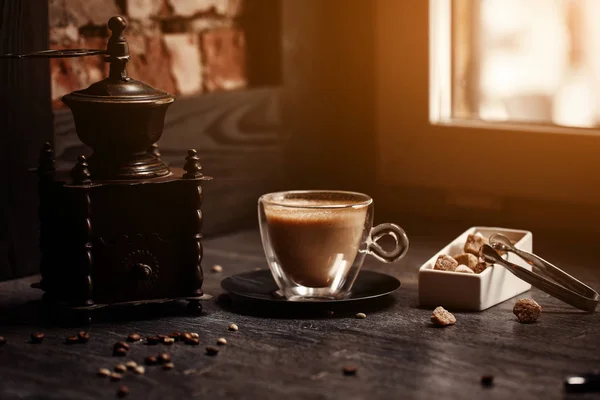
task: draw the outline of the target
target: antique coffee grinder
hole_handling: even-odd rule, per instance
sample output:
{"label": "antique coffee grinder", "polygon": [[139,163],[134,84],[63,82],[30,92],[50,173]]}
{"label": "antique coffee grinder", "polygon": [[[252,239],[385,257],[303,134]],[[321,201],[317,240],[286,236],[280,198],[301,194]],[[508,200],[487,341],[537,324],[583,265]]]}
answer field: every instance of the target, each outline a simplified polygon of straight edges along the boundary
{"label": "antique coffee grinder", "polygon": [[78,138],[94,150],[91,157],[80,156],[71,170],[64,173],[55,169],[51,144],[46,143],[41,152],[37,169],[40,203],[39,208],[42,279],[39,286],[49,298],[76,310],[87,311],[106,306],[126,303],[135,304],[182,299],[190,301],[190,306],[199,307],[203,281],[201,231],[203,217],[201,210],[203,181],[211,179],[201,173],[201,166],[195,150],[189,150],[183,169],[169,168],[161,159],[156,143],[162,135],[165,113],[175,97],[127,76],[126,65],[130,57],[128,44],[123,34],[126,24],[125,19],[117,16],[109,20],[108,27],[112,33],[106,50],[50,50],[7,57],[70,57],[103,55],[110,64],[109,76],[85,89],[66,94],[62,100],[72,109]]}

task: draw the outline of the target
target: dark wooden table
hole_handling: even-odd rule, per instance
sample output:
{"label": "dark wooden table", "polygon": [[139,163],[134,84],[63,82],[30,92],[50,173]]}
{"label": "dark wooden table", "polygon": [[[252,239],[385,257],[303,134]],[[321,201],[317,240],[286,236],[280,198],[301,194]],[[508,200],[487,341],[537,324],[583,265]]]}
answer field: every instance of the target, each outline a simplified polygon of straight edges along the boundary
{"label": "dark wooden table", "polygon": [[[129,398],[160,399],[389,399],[393,398],[444,399],[565,398],[562,385],[564,376],[600,368],[600,318],[598,313],[589,314],[578,311],[536,290],[525,295],[536,299],[545,309],[537,324],[519,325],[512,313],[514,299],[480,313],[456,313],[458,324],[443,329],[432,327],[429,321],[431,311],[417,308],[417,267],[467,227],[438,227],[430,225],[427,231],[409,230],[412,246],[408,256],[397,265],[391,266],[368,260],[366,267],[398,276],[404,286],[393,295],[394,302],[379,310],[366,306],[340,310],[333,316],[269,315],[269,310],[240,309],[223,300],[215,301],[222,292],[218,283],[225,276],[265,266],[258,231],[242,232],[205,241],[206,292],[215,295],[215,300],[205,302],[202,315],[185,314],[183,304],[139,309],[98,321],[87,328],[92,337],[88,344],[66,345],[63,340],[80,329],[45,325],[39,311],[39,292],[28,287],[35,277],[0,284],[0,334],[8,338],[8,343],[0,349],[0,399],[83,399],[114,398],[118,387],[123,383],[130,388]],[[120,383],[95,376],[100,367],[110,368],[122,360],[111,356],[112,345],[134,331],[144,335],[167,333],[175,330],[199,332],[201,345],[194,347],[177,343],[171,346],[134,344],[127,358],[141,363],[145,356],[167,350],[172,354],[176,369],[167,372],[159,367],[148,367],[144,376],[128,373]],[[596,289],[600,289],[600,272],[594,246],[588,247],[572,238],[567,244],[534,231],[534,251],[568,270]],[[205,345],[214,345],[219,336],[229,340],[216,357],[204,355]],[[27,343],[30,332],[44,331],[47,339],[37,345]],[[495,386],[486,389],[479,384],[481,374],[494,374]],[[342,367],[348,364],[359,366],[357,376],[343,376]],[[223,273],[210,273],[212,264],[222,264]],[[353,317],[356,312],[367,312],[368,318],[360,320]],[[240,327],[238,332],[227,331],[232,321]],[[587,395],[572,398],[597,398]]]}

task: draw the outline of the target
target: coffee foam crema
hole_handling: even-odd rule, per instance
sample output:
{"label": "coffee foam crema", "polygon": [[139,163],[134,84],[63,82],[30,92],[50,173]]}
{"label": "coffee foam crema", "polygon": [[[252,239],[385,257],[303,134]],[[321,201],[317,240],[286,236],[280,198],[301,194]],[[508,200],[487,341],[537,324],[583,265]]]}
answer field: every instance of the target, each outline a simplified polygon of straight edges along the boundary
{"label": "coffee foam crema", "polygon": [[326,200],[289,200],[290,207],[278,205],[265,205],[265,211],[270,241],[274,252],[284,273],[297,284],[309,287],[328,287],[335,277],[345,273],[351,266],[356,256],[364,230],[368,205],[359,205],[352,207],[336,208],[328,207],[339,203]]}

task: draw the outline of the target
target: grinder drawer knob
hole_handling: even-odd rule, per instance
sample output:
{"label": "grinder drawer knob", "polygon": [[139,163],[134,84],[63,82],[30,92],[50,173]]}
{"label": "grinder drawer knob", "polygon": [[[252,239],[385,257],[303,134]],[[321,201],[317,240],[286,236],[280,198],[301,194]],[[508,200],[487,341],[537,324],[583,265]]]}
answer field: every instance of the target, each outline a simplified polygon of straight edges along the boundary
{"label": "grinder drawer knob", "polygon": [[138,263],[135,265],[136,269],[136,270],[140,277],[146,278],[151,276],[152,274],[152,269],[149,265],[142,263]]}

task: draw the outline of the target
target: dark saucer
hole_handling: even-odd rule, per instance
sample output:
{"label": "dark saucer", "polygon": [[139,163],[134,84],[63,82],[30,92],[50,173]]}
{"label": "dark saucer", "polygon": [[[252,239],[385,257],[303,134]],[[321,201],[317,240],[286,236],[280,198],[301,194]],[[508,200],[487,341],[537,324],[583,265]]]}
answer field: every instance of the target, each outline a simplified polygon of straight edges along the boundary
{"label": "dark saucer", "polygon": [[271,274],[270,270],[256,270],[242,273],[223,279],[221,283],[221,287],[231,294],[239,298],[262,302],[284,304],[319,305],[327,305],[372,300],[386,296],[398,289],[401,285],[399,280],[389,275],[373,271],[366,270],[360,271],[358,276],[353,286],[350,296],[344,299],[315,301],[307,302],[289,301],[282,297],[277,295],[278,288]]}

